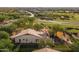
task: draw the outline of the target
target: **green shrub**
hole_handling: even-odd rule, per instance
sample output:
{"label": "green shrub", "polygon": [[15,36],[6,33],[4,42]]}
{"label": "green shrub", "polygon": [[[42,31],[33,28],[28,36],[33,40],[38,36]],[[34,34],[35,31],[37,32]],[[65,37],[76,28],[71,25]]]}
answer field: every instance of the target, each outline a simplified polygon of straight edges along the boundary
{"label": "green shrub", "polygon": [[9,34],[8,33],[4,31],[0,31],[0,39],[8,39],[9,38]]}
{"label": "green shrub", "polygon": [[4,51],[4,50],[8,51],[12,51],[14,45],[10,39],[0,39],[0,51]]}
{"label": "green shrub", "polygon": [[53,47],[54,45],[53,41],[50,39],[42,39],[40,40],[39,41],[38,46],[39,48],[48,47]]}
{"label": "green shrub", "polygon": [[11,24],[13,25],[5,26],[1,27],[0,29],[1,31],[5,31],[9,33],[10,34],[14,31],[16,30],[17,26],[15,24]]}

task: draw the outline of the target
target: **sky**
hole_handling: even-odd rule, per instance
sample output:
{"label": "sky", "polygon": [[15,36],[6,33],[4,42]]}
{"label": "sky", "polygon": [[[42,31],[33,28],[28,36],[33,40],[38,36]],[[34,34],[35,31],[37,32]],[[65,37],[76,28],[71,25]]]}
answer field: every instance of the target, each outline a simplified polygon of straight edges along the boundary
{"label": "sky", "polygon": [[79,0],[0,0],[0,7],[79,7]]}

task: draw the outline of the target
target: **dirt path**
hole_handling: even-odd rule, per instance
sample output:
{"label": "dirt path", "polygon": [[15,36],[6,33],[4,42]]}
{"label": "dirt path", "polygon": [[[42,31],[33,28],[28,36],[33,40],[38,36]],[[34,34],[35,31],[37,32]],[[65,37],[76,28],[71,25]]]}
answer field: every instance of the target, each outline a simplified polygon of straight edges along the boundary
{"label": "dirt path", "polygon": [[28,17],[34,17],[34,14],[28,11],[25,11],[31,15]]}

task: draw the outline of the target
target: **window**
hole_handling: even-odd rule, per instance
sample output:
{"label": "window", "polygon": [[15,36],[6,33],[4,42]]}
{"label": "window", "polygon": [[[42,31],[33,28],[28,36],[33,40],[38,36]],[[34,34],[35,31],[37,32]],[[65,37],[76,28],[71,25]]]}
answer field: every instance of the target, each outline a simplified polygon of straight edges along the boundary
{"label": "window", "polygon": [[22,39],[22,43],[26,43],[26,40],[24,39]]}
{"label": "window", "polygon": [[27,38],[26,41],[28,41]]}
{"label": "window", "polygon": [[21,39],[19,39],[19,43],[21,43]]}
{"label": "window", "polygon": [[28,40],[28,39],[25,40],[27,44]]}
{"label": "window", "polygon": [[23,40],[25,40],[24,38]]}
{"label": "window", "polygon": [[26,43],[28,41],[26,38]]}
{"label": "window", "polygon": [[40,40],[36,39],[36,43],[40,42],[38,41]]}

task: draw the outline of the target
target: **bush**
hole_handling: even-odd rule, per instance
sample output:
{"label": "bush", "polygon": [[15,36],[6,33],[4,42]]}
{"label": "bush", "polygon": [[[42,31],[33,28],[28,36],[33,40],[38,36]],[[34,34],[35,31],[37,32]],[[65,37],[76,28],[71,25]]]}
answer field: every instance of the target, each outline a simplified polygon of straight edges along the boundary
{"label": "bush", "polygon": [[0,42],[0,51],[6,51],[4,50],[8,51],[12,51],[14,45],[10,39],[1,39]]}
{"label": "bush", "polygon": [[38,44],[39,49],[40,48],[47,47],[53,47],[54,45],[53,41],[50,39],[41,39]]}
{"label": "bush", "polygon": [[11,19],[16,19],[20,18],[18,14],[8,14],[8,18]]}
{"label": "bush", "polygon": [[20,19],[16,22],[13,23],[18,26],[20,29],[20,27],[23,28],[33,28],[33,25],[35,18],[33,18],[25,17]]}
{"label": "bush", "polygon": [[12,51],[13,46],[14,46],[12,42],[9,38],[10,38],[8,33],[4,31],[0,31],[0,51]]}
{"label": "bush", "polygon": [[33,27],[35,30],[39,30],[45,27],[44,26],[43,24],[39,24],[37,23],[33,25]]}
{"label": "bush", "polygon": [[55,24],[56,25],[52,25],[49,29],[49,32],[52,36],[52,34],[57,32],[58,31],[65,31],[63,27],[61,25]]}
{"label": "bush", "polygon": [[8,33],[4,31],[0,31],[0,39],[8,39],[9,38],[9,34]]}
{"label": "bush", "polygon": [[0,22],[3,22],[5,20],[6,16],[4,15],[0,15]]}
{"label": "bush", "polygon": [[1,31],[5,31],[9,33],[10,34],[14,31],[16,30],[17,26],[13,24],[9,26],[6,26],[0,28]]}
{"label": "bush", "polygon": [[71,51],[75,52],[79,52],[79,40],[77,39],[73,39],[73,43],[70,48],[71,48]]}

